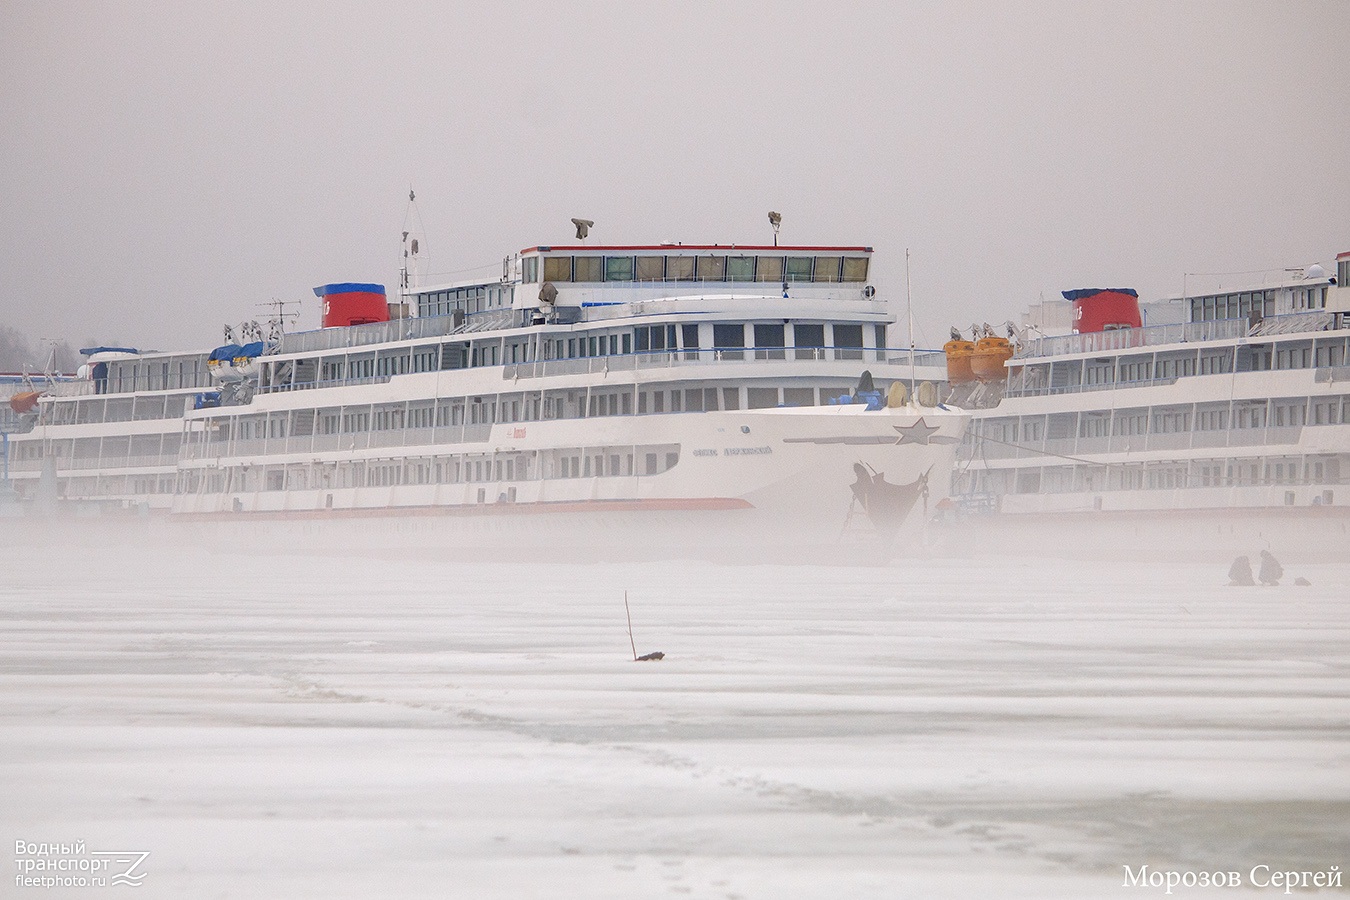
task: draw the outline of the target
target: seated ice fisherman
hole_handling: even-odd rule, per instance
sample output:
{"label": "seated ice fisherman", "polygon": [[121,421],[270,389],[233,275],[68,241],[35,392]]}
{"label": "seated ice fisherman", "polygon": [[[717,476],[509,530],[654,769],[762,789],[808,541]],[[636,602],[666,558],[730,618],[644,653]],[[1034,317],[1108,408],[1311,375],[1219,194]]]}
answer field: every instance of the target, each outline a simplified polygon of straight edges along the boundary
{"label": "seated ice fisherman", "polygon": [[1268,550],[1262,550],[1261,555],[1261,562],[1259,574],[1259,579],[1263,585],[1273,586],[1278,585],[1280,579],[1283,575],[1282,566]]}
{"label": "seated ice fisherman", "polygon": [[1248,557],[1240,555],[1233,563],[1229,571],[1229,586],[1250,586],[1255,584],[1252,571]]}

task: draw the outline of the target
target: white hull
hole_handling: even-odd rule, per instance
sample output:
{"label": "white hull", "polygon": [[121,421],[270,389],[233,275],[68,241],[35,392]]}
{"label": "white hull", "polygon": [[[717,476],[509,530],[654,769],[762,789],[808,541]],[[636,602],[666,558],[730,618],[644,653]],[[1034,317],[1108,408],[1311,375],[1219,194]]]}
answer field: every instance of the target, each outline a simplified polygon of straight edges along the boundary
{"label": "white hull", "polygon": [[[434,532],[463,544],[488,545],[521,528],[540,536],[645,542],[689,538],[777,543],[834,540],[847,530],[888,535],[916,526],[929,508],[946,494],[949,470],[968,417],[962,412],[940,409],[864,410],[860,405],[595,419],[494,426],[487,446],[493,456],[535,460],[526,478],[444,483],[191,493],[175,496],[174,518],[245,523],[272,520],[338,521],[358,518],[365,533],[381,531],[369,518],[397,518],[396,533]],[[619,474],[561,478],[539,459],[577,445],[617,451],[602,455],[597,470],[614,460]],[[484,444],[399,448],[398,461],[436,471],[436,461],[470,450],[483,454]],[[622,474],[634,470],[622,448],[638,447],[636,471],[642,471],[644,447],[670,448],[677,461],[657,474]],[[888,488],[910,486],[911,492],[893,491],[895,504],[853,486],[860,481],[856,465]],[[308,463],[316,473],[325,471],[326,460]],[[502,470],[488,459],[483,468],[496,475]]]}

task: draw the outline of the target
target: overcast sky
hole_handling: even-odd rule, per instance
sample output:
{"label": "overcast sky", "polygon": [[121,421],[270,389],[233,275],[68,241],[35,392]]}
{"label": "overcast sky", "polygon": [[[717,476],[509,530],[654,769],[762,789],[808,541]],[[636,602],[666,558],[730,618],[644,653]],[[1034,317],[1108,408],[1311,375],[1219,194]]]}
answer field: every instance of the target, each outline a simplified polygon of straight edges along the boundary
{"label": "overcast sky", "polygon": [[877,250],[873,279],[903,319],[905,247],[910,247],[915,315],[926,343],[941,343],[948,324],[1012,319],[1030,303],[1077,286],[1136,286],[1146,298],[1181,292],[1183,272],[1228,273],[1327,262],[1350,247],[1350,1],[1159,2],[701,3],[110,3],[9,1],[0,6],[0,270],[4,322],[32,336],[162,348],[213,347],[223,324],[263,316],[269,299],[304,300],[303,327],[318,323],[313,285],[348,280],[395,284],[409,185],[416,188],[431,271],[464,276],[530,244],[571,242],[570,216],[595,219],[591,243],[770,242],[767,210],[783,212],[783,242],[869,244]]}

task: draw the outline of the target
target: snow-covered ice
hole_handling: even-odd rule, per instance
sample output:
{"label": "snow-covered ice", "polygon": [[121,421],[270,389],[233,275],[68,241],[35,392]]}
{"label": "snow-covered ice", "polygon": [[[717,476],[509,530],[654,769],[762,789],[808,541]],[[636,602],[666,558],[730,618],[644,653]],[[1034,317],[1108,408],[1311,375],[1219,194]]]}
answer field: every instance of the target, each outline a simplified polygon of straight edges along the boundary
{"label": "snow-covered ice", "polygon": [[[1182,871],[1350,868],[1350,564],[1291,565],[1280,588],[1225,588],[1228,560],[1149,565],[1061,560],[907,559],[880,565],[751,566],[691,561],[580,564],[279,555],[50,545],[14,555],[0,588],[0,839],[28,842],[84,842],[88,850],[149,850],[139,888],[4,888],[5,896],[304,897],[595,898],[689,896],[704,898],[1073,897],[1162,896],[1159,888],[1123,887],[1123,866]],[[638,652],[664,651],[662,662],[633,663],[623,607],[627,590]],[[1268,896],[1276,889],[1179,890],[1201,896]]]}

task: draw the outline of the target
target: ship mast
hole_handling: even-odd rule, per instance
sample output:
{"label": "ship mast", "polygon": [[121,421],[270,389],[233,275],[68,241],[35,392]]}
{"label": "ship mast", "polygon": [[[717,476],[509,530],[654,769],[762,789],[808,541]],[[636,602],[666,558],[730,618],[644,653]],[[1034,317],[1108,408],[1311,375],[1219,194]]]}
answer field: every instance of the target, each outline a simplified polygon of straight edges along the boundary
{"label": "ship mast", "polygon": [[910,382],[910,396],[911,402],[918,402],[915,393],[915,346],[910,273],[910,251],[907,247],[905,252],[906,268],[906,289],[909,342]]}
{"label": "ship mast", "polygon": [[399,302],[404,305],[407,301],[407,295],[416,291],[424,276],[425,257],[421,251],[425,240],[424,227],[415,202],[415,191],[410,188],[402,233],[402,246],[399,287]]}

